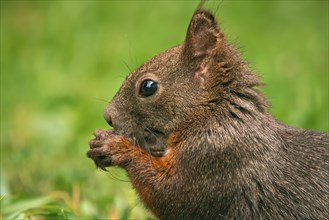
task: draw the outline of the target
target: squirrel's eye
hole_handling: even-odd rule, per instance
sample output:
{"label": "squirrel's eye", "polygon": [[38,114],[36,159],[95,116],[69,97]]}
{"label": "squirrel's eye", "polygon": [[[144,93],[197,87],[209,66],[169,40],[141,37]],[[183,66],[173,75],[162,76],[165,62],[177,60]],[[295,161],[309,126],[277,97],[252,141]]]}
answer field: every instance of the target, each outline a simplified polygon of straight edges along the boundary
{"label": "squirrel's eye", "polygon": [[155,94],[158,89],[158,85],[155,81],[148,79],[146,80],[144,80],[141,84],[140,91],[139,91],[141,96],[146,97],[150,96],[154,94]]}

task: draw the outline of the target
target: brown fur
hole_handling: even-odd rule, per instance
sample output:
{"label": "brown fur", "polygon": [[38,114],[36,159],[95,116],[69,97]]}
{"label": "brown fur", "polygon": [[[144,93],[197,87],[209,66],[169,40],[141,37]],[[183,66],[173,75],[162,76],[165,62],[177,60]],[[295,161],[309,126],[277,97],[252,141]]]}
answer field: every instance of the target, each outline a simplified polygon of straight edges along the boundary
{"label": "brown fur", "polygon": [[[152,58],[131,74],[105,110],[105,119],[113,126],[114,131],[95,130],[95,139],[91,140],[88,155],[100,167],[119,166],[125,169],[145,206],[149,209],[160,219],[329,219],[329,135],[321,132],[292,128],[280,123],[269,113],[267,100],[256,88],[262,84],[241,58],[238,51],[226,41],[213,16],[210,12],[200,9],[194,13],[188,29],[185,43],[165,51]],[[143,97],[139,94],[140,83],[146,79],[152,79],[158,83],[159,89],[153,96]]]}

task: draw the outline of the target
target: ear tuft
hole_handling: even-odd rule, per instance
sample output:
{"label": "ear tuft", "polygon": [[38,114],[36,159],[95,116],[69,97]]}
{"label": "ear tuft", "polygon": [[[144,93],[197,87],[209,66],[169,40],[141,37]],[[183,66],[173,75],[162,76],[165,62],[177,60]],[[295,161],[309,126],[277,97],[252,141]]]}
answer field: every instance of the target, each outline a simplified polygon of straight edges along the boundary
{"label": "ear tuft", "polygon": [[214,15],[210,12],[202,9],[198,9],[194,14],[190,22],[187,32],[185,43],[184,52],[184,56],[188,58],[189,61],[199,58],[203,58],[207,55],[211,53],[216,47],[218,41],[222,36],[222,34],[218,28]]}

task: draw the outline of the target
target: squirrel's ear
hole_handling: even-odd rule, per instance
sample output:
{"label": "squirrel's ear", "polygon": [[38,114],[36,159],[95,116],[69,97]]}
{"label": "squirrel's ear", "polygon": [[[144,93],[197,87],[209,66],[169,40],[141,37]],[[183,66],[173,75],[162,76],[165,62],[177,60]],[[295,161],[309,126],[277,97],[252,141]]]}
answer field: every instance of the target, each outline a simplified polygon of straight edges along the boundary
{"label": "squirrel's ear", "polygon": [[219,41],[223,38],[223,34],[219,29],[216,21],[214,15],[210,12],[202,9],[198,9],[194,14],[191,20],[188,28],[186,37],[185,42],[183,54],[184,58],[188,65],[191,65],[197,67],[206,56],[211,54],[216,48]]}

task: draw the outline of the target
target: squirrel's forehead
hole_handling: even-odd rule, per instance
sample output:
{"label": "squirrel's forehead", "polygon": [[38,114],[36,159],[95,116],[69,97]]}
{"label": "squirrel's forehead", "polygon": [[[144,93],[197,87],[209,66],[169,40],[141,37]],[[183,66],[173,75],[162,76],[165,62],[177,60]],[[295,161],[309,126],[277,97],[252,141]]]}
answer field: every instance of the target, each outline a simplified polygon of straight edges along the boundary
{"label": "squirrel's forehead", "polygon": [[137,78],[148,73],[152,73],[157,75],[159,74],[163,74],[164,72],[174,68],[179,67],[178,66],[180,62],[180,58],[182,47],[181,45],[174,47],[162,52],[155,56],[150,59],[143,64],[136,70],[132,73],[130,77]]}

